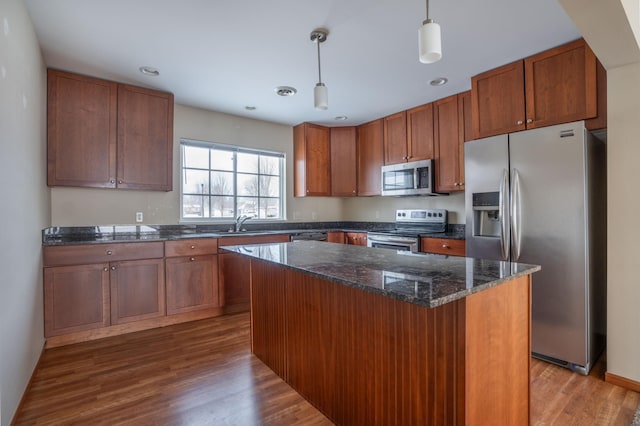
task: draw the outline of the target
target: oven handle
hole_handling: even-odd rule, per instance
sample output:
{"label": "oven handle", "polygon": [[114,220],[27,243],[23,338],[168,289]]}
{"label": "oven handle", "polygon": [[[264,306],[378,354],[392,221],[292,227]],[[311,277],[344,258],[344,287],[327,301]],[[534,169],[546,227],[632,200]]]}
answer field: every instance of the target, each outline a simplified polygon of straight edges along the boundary
{"label": "oven handle", "polygon": [[412,245],[417,243],[415,241],[403,240],[383,239],[377,239],[374,237],[369,236],[368,239],[369,242],[373,242],[386,243],[396,244],[407,245],[407,246]]}

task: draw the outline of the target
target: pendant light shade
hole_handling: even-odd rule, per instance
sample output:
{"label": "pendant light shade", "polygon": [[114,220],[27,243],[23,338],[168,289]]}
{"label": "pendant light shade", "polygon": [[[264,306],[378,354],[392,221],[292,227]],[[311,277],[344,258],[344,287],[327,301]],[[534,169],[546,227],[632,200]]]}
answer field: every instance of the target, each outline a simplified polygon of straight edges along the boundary
{"label": "pendant light shade", "polygon": [[314,106],[316,110],[328,110],[328,90],[324,83],[322,83],[321,76],[320,48],[320,44],[327,40],[328,31],[324,29],[316,29],[310,33],[310,39],[317,44],[318,70],[318,82],[314,89]]}
{"label": "pendant light shade", "polygon": [[429,0],[426,0],[426,18],[419,29],[419,58],[420,62],[428,64],[436,62],[441,59],[442,55],[441,38],[441,33],[440,26],[431,19],[429,17]]}
{"label": "pendant light shade", "polygon": [[314,89],[314,105],[315,109],[320,110],[328,110],[328,90],[324,83],[317,83]]}
{"label": "pendant light shade", "polygon": [[434,63],[441,59],[442,55],[441,38],[441,33],[439,24],[435,23],[430,19],[423,22],[423,24],[419,30],[419,61],[426,64]]}

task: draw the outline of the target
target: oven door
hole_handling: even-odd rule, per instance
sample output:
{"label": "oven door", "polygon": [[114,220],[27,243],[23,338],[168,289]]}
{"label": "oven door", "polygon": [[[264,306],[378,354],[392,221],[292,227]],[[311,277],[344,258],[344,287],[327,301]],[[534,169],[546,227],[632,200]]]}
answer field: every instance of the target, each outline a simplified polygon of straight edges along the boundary
{"label": "oven door", "polygon": [[398,251],[407,251],[417,253],[419,248],[419,238],[398,236],[386,234],[376,234],[368,233],[367,238],[367,247],[392,249]]}

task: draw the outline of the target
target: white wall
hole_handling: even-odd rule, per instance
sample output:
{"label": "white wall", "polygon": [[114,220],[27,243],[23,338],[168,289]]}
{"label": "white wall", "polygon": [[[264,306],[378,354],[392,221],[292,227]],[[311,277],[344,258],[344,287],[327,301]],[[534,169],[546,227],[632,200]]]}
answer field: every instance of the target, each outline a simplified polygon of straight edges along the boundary
{"label": "white wall", "polygon": [[40,50],[27,12],[22,0],[1,0],[0,5],[0,139],[1,146],[0,167],[0,198],[3,202],[0,213],[2,255],[0,262],[0,424],[9,425],[44,345],[43,328],[41,246],[41,229],[49,225],[49,192],[46,187],[46,124],[46,76]]}
{"label": "white wall", "polygon": [[342,203],[340,199],[330,198],[311,198],[307,199],[293,198],[293,132],[292,127],[179,105],[175,105],[174,130],[174,152],[173,191],[168,193],[160,192],[99,189],[67,188],[60,187],[52,188],[51,206],[52,226],[104,225],[111,224],[130,224],[135,222],[135,212],[140,211],[144,213],[144,223],[153,224],[177,224],[179,220],[179,190],[180,186],[179,161],[179,148],[180,138],[186,138],[280,151],[286,153],[287,163],[287,220],[306,221],[314,220],[325,221],[340,220],[342,216]]}
{"label": "white wall", "polygon": [[608,107],[607,166],[608,209],[607,266],[607,371],[640,383],[640,275],[638,269],[639,259],[640,228],[638,224],[640,172],[637,161],[640,157],[640,49],[638,45],[639,21],[638,2],[629,0],[559,0],[607,70]]}
{"label": "white wall", "polygon": [[464,193],[453,193],[452,195],[446,196],[437,196],[433,197],[427,196],[405,197],[363,197],[345,198],[343,219],[350,221],[376,221],[391,222],[395,220],[395,209],[401,209],[438,208],[443,209],[447,209],[449,212],[448,222],[452,224],[465,224]]}

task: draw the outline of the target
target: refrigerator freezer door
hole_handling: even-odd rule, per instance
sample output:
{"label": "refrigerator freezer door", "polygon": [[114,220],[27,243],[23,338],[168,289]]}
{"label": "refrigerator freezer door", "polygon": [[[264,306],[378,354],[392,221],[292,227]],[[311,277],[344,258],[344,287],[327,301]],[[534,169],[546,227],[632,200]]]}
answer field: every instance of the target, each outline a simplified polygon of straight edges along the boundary
{"label": "refrigerator freezer door", "polygon": [[[508,212],[509,200],[509,186],[508,179],[509,161],[508,138],[507,134],[468,142],[465,143],[465,174],[466,250],[466,256],[478,258],[497,260],[508,260],[509,246],[509,229],[510,225]],[[482,206],[474,205],[474,193],[477,200],[482,198],[489,199],[495,198],[495,204],[502,204],[495,207]],[[491,227],[491,232],[484,232],[483,226],[488,221],[500,221],[495,227]]]}
{"label": "refrigerator freezer door", "polygon": [[586,266],[586,171],[585,154],[586,146],[584,125],[580,122],[543,128],[512,134],[509,142],[512,185],[514,180],[513,169],[517,170],[519,181],[519,196],[520,220],[518,224],[521,241],[518,262],[542,265],[542,270],[532,276],[532,352],[583,367],[589,362],[587,354],[588,277]]}

